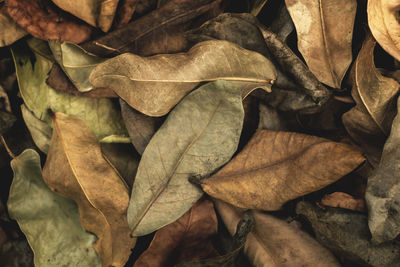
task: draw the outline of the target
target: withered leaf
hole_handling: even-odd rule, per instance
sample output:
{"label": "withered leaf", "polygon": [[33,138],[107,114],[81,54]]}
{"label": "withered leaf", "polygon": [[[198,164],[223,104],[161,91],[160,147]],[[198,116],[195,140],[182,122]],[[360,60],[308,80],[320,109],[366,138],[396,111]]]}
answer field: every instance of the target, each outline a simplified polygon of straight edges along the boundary
{"label": "withered leaf", "polygon": [[[341,266],[332,254],[306,233],[297,227],[290,224],[269,214],[253,211],[254,221],[254,228],[247,236],[246,242],[244,248],[245,253],[254,266],[260,267],[295,266]],[[236,230],[234,228],[239,220],[243,212],[232,206],[221,201],[217,200],[215,205],[220,216],[231,234]]]}
{"label": "withered leaf", "polygon": [[287,39],[292,32],[293,32],[295,27],[288,11],[284,2],[282,2],[282,3],[276,16],[276,17],[271,24],[268,29],[272,32],[276,34],[277,37],[281,40],[286,43]]}
{"label": "withered leaf", "polygon": [[136,9],[137,4],[141,0],[120,0],[120,2],[115,19],[115,24],[117,28],[129,23]]}
{"label": "withered leaf", "polygon": [[114,16],[116,12],[119,0],[110,0],[106,1],[102,0],[52,0],[57,6],[66,11],[81,19],[91,25],[97,27],[106,32],[111,28],[113,22]]}
{"label": "withered leaf", "polygon": [[[161,53],[169,53],[180,52],[187,47],[187,42],[182,33],[195,22],[201,23],[212,17],[216,16],[221,12],[220,8],[221,0],[171,0],[160,8],[141,18],[132,22],[125,26],[95,40],[83,44],[83,49],[99,56],[105,57],[114,56],[122,53],[131,52],[142,56],[146,56]],[[144,5],[148,2],[150,1],[144,1]]]}
{"label": "withered leaf", "polygon": [[49,1],[31,0],[6,0],[6,5],[8,13],[15,22],[29,33],[35,37],[43,40],[54,39],[59,39],[63,41],[69,41],[75,43],[80,43],[89,39],[93,28],[84,23],[77,20],[72,16],[67,13],[60,10]]}
{"label": "withered leaf", "polygon": [[354,140],[362,146],[367,153],[368,160],[375,166],[378,164],[383,145],[388,134],[389,134],[391,125],[396,112],[395,105],[395,98],[400,89],[400,84],[393,79],[382,75],[375,67],[374,60],[374,49],[376,43],[371,35],[369,34],[362,47],[354,64],[351,73],[352,83],[352,96],[357,105],[352,109],[343,115],[342,119],[347,131]]}
{"label": "withered leaf", "polygon": [[168,113],[181,99],[201,82],[220,80],[251,82],[256,82],[269,87],[276,78],[276,71],[271,62],[260,54],[244,49],[232,43],[225,41],[213,40],[200,43],[191,48],[187,53],[157,55],[150,57],[142,57],[132,54],[125,54],[112,58],[97,66],[90,76],[91,83],[96,87],[103,87],[110,88],[132,107],[148,116],[162,116]]}
{"label": "withered leaf", "polygon": [[0,47],[11,45],[13,43],[28,34],[27,33],[27,32],[15,23],[8,15],[6,9],[6,7],[0,4],[0,29],[2,29],[0,32]]}
{"label": "withered leaf", "polygon": [[10,102],[7,94],[4,90],[2,86],[0,84],[0,135],[5,133],[7,130],[11,128],[16,120],[16,118],[12,113]]}
{"label": "withered leaf", "polygon": [[96,239],[96,237],[86,231],[82,227],[79,220],[78,208],[74,202],[59,195],[51,191],[43,181],[39,154],[32,149],[28,149],[11,161],[11,165],[14,172],[14,178],[10,189],[10,193],[7,205],[10,216],[17,221],[28,240],[31,247],[34,252],[34,258],[35,266],[80,266],[84,267],[91,266],[101,266],[100,260],[96,254],[92,246]]}
{"label": "withered leaf", "polygon": [[87,230],[99,237],[94,247],[102,260],[102,266],[124,266],[137,239],[130,237],[130,231],[126,219],[126,212],[129,201],[129,193],[127,187],[109,163],[103,157],[99,144],[89,128],[83,120],[60,113],[56,113],[53,117],[53,133],[50,147],[43,171],[43,177],[48,186],[54,191],[63,196],[74,200],[78,204],[81,224]]}
{"label": "withered leaf", "polygon": [[357,199],[350,195],[346,193],[340,192],[333,192],[335,193],[325,195],[321,200],[321,204],[325,206],[332,207],[337,207],[345,209],[353,210],[354,211],[365,212],[366,208],[364,199]]}
{"label": "withered leaf", "polygon": [[385,51],[395,58],[395,59],[400,60],[400,24],[398,18],[398,12],[400,8],[400,2],[396,1],[378,0],[369,0],[367,5],[368,23],[370,29],[372,33],[375,38]]}
{"label": "withered leaf", "polygon": [[390,135],[384,146],[382,156],[379,165],[368,179],[366,195],[366,201],[369,214],[368,222],[373,241],[380,243],[395,239],[400,233],[400,192],[399,188],[400,184],[400,164],[399,160],[400,150],[400,98],[398,98],[397,106],[398,112],[393,122]]}
{"label": "withered leaf", "polygon": [[143,267],[172,266],[178,262],[194,261],[214,256],[216,252],[211,242],[211,237],[217,233],[218,223],[213,204],[210,200],[203,199],[198,201],[192,208],[176,221],[158,230],[155,235],[149,247],[139,258],[135,263],[133,267]]}
{"label": "withered leaf", "polygon": [[214,197],[242,208],[266,210],[278,210],[285,202],[318,190],[336,181],[360,165],[364,160],[361,154],[348,145],[334,142],[321,138],[304,134],[266,130],[258,130],[243,150],[217,173],[202,182],[201,186],[206,193]]}
{"label": "withered leaf", "polygon": [[152,232],[176,220],[189,210],[196,201],[202,196],[203,192],[188,181],[188,177],[197,176],[202,177],[208,175],[227,162],[236,150],[242,129],[244,113],[241,98],[259,86],[253,83],[233,83],[225,81],[217,81],[211,83],[207,83],[184,98],[171,112],[164,123],[150,141],[143,154],[138,169],[128,210],[128,221],[135,236],[141,236]]}
{"label": "withered leaf", "polygon": [[400,261],[400,241],[388,242],[377,245],[372,243],[370,239],[371,235],[368,228],[367,220],[367,216],[363,214],[335,208],[327,208],[325,211],[310,203],[303,201],[297,204],[296,211],[297,213],[306,217],[310,223],[318,241],[341,257],[350,260],[363,266],[381,266],[386,267],[393,266],[397,266]]}
{"label": "withered leaf", "polygon": [[325,1],[315,0],[285,0],[289,12],[296,28],[298,37],[298,47],[312,73],[322,82],[332,87],[337,88],[341,88],[341,83],[352,60],[352,40],[354,23],[357,7],[357,0],[329,0]]}

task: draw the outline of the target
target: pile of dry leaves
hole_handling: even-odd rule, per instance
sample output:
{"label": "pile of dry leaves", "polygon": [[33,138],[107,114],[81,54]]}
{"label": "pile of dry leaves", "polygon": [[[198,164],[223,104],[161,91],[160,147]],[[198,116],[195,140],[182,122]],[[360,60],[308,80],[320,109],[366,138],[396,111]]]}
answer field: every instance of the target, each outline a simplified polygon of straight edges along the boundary
{"label": "pile of dry leaves", "polygon": [[400,115],[396,115],[400,75],[400,0],[374,0],[34,0],[2,0],[0,4],[0,198],[0,266],[80,266],[85,267],[156,266],[240,266],[400,266]]}

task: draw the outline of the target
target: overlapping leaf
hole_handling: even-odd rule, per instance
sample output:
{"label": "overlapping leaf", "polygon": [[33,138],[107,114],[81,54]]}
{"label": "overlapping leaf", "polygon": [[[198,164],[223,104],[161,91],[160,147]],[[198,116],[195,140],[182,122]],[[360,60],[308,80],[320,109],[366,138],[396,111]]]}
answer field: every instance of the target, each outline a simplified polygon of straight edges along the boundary
{"label": "overlapping leaf", "polygon": [[54,129],[50,146],[43,172],[43,177],[45,181],[52,190],[63,196],[73,199],[78,205],[81,223],[85,229],[95,234],[99,238],[94,247],[101,258],[103,266],[124,266],[137,239],[130,237],[130,231],[126,219],[126,212],[129,200],[129,195],[127,187],[109,163],[104,159],[98,142],[83,120],[60,113],[56,113],[53,117],[53,125]]}
{"label": "overlapping leaf", "polygon": [[28,240],[31,247],[34,252],[34,258],[35,266],[80,266],[84,267],[91,266],[101,266],[100,260],[97,255],[92,246],[96,240],[95,236],[85,231],[82,227],[79,220],[78,208],[74,202],[59,195],[51,191],[43,181],[39,154],[31,149],[27,149],[20,155],[11,161],[11,165],[14,172],[14,177],[7,205],[11,217],[17,221]]}
{"label": "overlapping leaf", "polygon": [[143,113],[150,116],[161,116],[167,114],[186,94],[192,90],[201,82],[220,80],[224,80],[248,82],[256,82],[267,86],[271,85],[276,78],[276,70],[269,60],[257,53],[243,49],[236,45],[229,42],[215,40],[200,43],[190,49],[187,53],[163,55],[158,55],[146,58],[131,54],[124,54],[113,58],[97,66],[90,76],[90,81],[95,87],[109,87],[131,106]]}
{"label": "overlapping leaf", "polygon": [[364,160],[363,156],[357,151],[347,145],[330,141],[322,138],[296,133],[283,132],[266,130],[258,130],[243,150],[223,168],[210,178],[203,180],[201,186],[206,193],[214,197],[242,208],[268,210],[278,210],[285,202],[318,190],[336,181],[360,165]]}
{"label": "overlapping leaf", "polygon": [[0,29],[2,29],[0,32],[0,47],[11,45],[13,43],[23,37],[27,34],[27,32],[19,26],[7,15],[6,8],[0,4]]}

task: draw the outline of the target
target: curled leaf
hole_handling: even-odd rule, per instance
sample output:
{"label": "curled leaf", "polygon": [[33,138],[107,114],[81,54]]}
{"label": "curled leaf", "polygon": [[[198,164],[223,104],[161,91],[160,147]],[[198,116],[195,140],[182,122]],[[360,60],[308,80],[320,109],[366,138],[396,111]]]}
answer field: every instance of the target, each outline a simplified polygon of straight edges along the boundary
{"label": "curled leaf", "polygon": [[43,177],[45,181],[52,190],[63,196],[74,200],[78,205],[81,223],[84,228],[98,236],[98,241],[93,246],[101,258],[103,266],[123,266],[128,259],[136,240],[129,235],[130,231],[126,219],[126,212],[129,200],[129,195],[127,187],[109,163],[104,159],[98,142],[83,120],[60,113],[56,113],[53,118],[53,125],[54,129],[50,147],[43,171]]}
{"label": "curled leaf", "polygon": [[243,49],[236,45],[226,41],[213,41],[201,42],[191,48],[187,53],[158,55],[150,57],[142,57],[132,54],[124,54],[108,60],[97,66],[90,76],[90,81],[94,86],[110,88],[132,107],[149,116],[161,116],[167,114],[186,94],[192,90],[201,82],[221,80],[244,82],[256,82],[267,86],[271,85],[276,78],[275,68],[269,60],[257,53]]}
{"label": "curled leaf", "polygon": [[17,221],[28,240],[31,247],[34,252],[34,258],[35,266],[79,266],[83,267],[90,266],[101,266],[100,260],[97,255],[92,246],[96,239],[93,235],[85,231],[80,224],[78,210],[76,204],[71,200],[65,198],[51,191],[43,181],[39,154],[31,149],[27,149],[20,155],[11,161],[11,165],[14,172],[14,178],[10,189],[10,193],[7,205],[11,217]]}
{"label": "curled leaf", "polygon": [[350,195],[342,192],[333,192],[335,193],[325,195],[321,200],[321,204],[325,206],[332,207],[337,207],[361,212],[365,212],[366,208],[364,199],[357,199]]}
{"label": "curled leaf", "polygon": [[268,210],[278,210],[285,202],[318,190],[336,181],[360,165],[364,160],[361,154],[347,145],[330,141],[322,138],[296,133],[262,130],[258,130],[243,150],[232,160],[218,172],[202,182],[201,186],[206,193],[214,197],[242,208]]}

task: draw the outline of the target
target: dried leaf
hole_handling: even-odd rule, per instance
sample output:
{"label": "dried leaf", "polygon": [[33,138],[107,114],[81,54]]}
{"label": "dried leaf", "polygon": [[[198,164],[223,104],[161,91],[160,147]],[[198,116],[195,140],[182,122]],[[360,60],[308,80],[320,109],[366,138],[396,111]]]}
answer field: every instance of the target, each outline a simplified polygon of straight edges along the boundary
{"label": "dried leaf", "polygon": [[266,130],[258,130],[247,145],[238,155],[219,171],[210,178],[203,181],[201,185],[205,193],[241,208],[268,210],[279,210],[285,202],[318,190],[336,181],[360,165],[364,160],[361,154],[347,145],[317,137],[298,133],[283,132]]}
{"label": "dried leaf", "polygon": [[268,29],[272,32],[275,33],[278,38],[285,43],[286,43],[287,39],[292,32],[293,32],[295,28],[293,22],[287,9],[285,3],[282,3],[275,18],[271,24]]}
{"label": "dried leaf", "polygon": [[130,137],[132,143],[139,154],[142,155],[146,147],[155,133],[159,128],[164,121],[164,117],[160,118],[156,117],[151,117],[143,114],[137,111],[131,107],[124,101],[120,98],[121,112]]}
{"label": "dried leaf", "polygon": [[117,12],[115,20],[115,24],[117,28],[129,23],[136,9],[137,4],[141,0],[120,0],[120,3]]}
{"label": "dried leaf", "polygon": [[11,18],[22,28],[35,37],[43,40],[54,39],[59,39],[63,41],[69,41],[75,43],[80,43],[89,39],[92,31],[91,27],[83,23],[78,21],[72,16],[67,13],[60,10],[50,3],[50,2],[38,0],[6,0],[7,11]]}
{"label": "dried leaf", "polygon": [[312,73],[322,82],[332,87],[337,88],[341,88],[341,83],[352,60],[352,40],[354,23],[357,7],[357,0],[330,0],[325,1],[317,0],[285,0],[289,12],[296,28],[298,37],[298,47]]}
{"label": "dried leaf", "polygon": [[398,98],[397,106],[398,112],[393,122],[390,135],[385,144],[379,165],[368,179],[368,184],[366,194],[366,201],[369,213],[369,219],[368,223],[372,236],[372,241],[379,243],[395,239],[400,233],[400,164],[399,160],[400,148],[400,98]]}
{"label": "dried leaf", "polygon": [[325,206],[331,207],[335,207],[352,210],[354,211],[365,212],[366,210],[365,203],[364,199],[357,199],[350,195],[342,192],[333,192],[335,193],[325,195],[321,200],[321,204]]}
{"label": "dried leaf", "polygon": [[395,113],[395,99],[400,88],[400,84],[393,79],[382,75],[375,67],[374,60],[374,50],[376,42],[369,34],[353,66],[351,74],[353,84],[352,91],[353,98],[357,104],[355,107],[343,115],[342,119],[347,131],[354,140],[362,146],[367,153],[368,158],[375,167],[378,164],[383,145],[389,132]]}
{"label": "dried leaf", "polygon": [[8,267],[8,266],[12,267],[16,266],[21,267],[34,267],[33,258],[34,258],[33,253],[26,239],[20,240],[16,239],[14,240],[10,240],[4,244],[3,248],[0,254],[0,261],[4,267]]}
{"label": "dried leaf", "polygon": [[35,46],[39,50],[29,51],[28,47],[23,43],[16,45],[12,48],[20,92],[26,106],[38,119],[44,121],[50,125],[51,121],[48,111],[48,108],[55,112],[62,112],[84,119],[94,133],[97,139],[103,142],[129,142],[126,130],[118,106],[108,99],[98,99],[78,97],[55,91],[46,84],[47,75],[53,63],[46,57],[42,55],[47,52],[40,52],[40,45],[47,44],[43,41],[32,39],[36,41]]}
{"label": "dried leaf", "polygon": [[373,35],[378,42],[384,50],[396,59],[400,61],[400,26],[398,18],[398,12],[400,8],[400,4],[398,1],[376,0],[369,0],[367,5],[368,23],[370,29]]}
{"label": "dried leaf", "polygon": [[110,0],[106,1],[102,0],[84,0],[86,1],[78,0],[52,0],[57,6],[93,26],[101,28],[105,33],[111,28],[112,24],[117,8],[119,0]]}
{"label": "dried leaf", "polygon": [[377,266],[381,267],[397,266],[400,261],[400,241],[389,242],[378,245],[374,245],[370,240],[371,235],[368,228],[367,221],[367,216],[363,214],[334,208],[327,208],[325,211],[310,203],[302,201],[297,204],[296,211],[298,214],[303,215],[309,220],[318,241],[338,255],[362,266]]}
{"label": "dried leaf", "polygon": [[203,199],[196,203],[192,208],[176,221],[164,227],[157,231],[149,247],[139,258],[135,263],[133,267],[140,267],[173,266],[176,262],[194,261],[209,257],[214,256],[216,252],[213,247],[211,241],[211,237],[217,233],[218,223],[213,204],[211,201]]}
{"label": "dried leaf", "polygon": [[50,40],[49,43],[50,49],[51,49],[55,59],[68,77],[80,92],[87,92],[92,90],[93,88],[88,79],[89,76],[93,69],[99,64],[106,60],[89,53],[84,50],[79,46],[69,42],[61,42],[57,40]]}
{"label": "dried leaf", "polygon": [[[298,228],[269,214],[253,211],[253,214],[255,222],[253,230],[248,234],[244,248],[245,253],[254,266],[258,267],[263,266],[267,267],[284,266],[340,266],[336,259],[327,249],[322,246],[307,234]],[[216,208],[224,223],[232,235],[234,232],[234,228],[240,219],[242,212],[236,208],[228,204],[221,201],[216,201]]]}
{"label": "dried leaf", "polygon": [[129,200],[129,195],[127,187],[109,163],[103,157],[100,146],[95,137],[83,120],[60,113],[56,113],[53,117],[53,125],[54,129],[49,152],[43,171],[43,177],[45,181],[52,190],[63,196],[74,200],[78,205],[81,223],[84,228],[97,236],[98,240],[94,246],[102,261],[102,266],[124,266],[137,240],[129,236],[130,231],[126,219],[126,212]]}
{"label": "dried leaf", "polygon": [[136,177],[128,210],[128,221],[134,236],[141,236],[152,232],[176,220],[184,214],[203,194],[201,190],[189,182],[188,178],[194,176],[207,176],[229,160],[237,148],[242,127],[244,114],[242,103],[242,95],[246,95],[258,86],[257,84],[247,83],[236,84],[225,81],[217,81],[204,85],[187,96],[173,109],[162,126],[151,139],[142,156]]}
{"label": "dried leaf", "polygon": [[12,127],[16,120],[16,118],[12,113],[10,102],[7,94],[4,90],[2,86],[0,84],[0,135],[3,134]]}
{"label": "dried leaf", "polygon": [[108,60],[96,67],[89,77],[93,86],[110,88],[115,92],[132,107],[146,115],[153,116],[162,116],[168,113],[183,97],[197,86],[200,82],[222,80],[250,82],[256,82],[267,86],[271,85],[276,78],[276,70],[270,61],[257,53],[243,49],[236,45],[226,41],[207,41],[199,44],[190,49],[187,53],[154,56],[145,58],[132,54],[124,54]]}
{"label": "dried leaf", "polygon": [[61,196],[51,191],[43,181],[39,154],[31,149],[27,149],[20,155],[11,161],[11,165],[14,172],[14,178],[10,189],[10,193],[7,205],[11,218],[17,220],[35,254],[34,258],[35,266],[101,266],[100,260],[97,255],[92,246],[97,238],[84,230],[80,224],[78,210],[76,204],[72,201]]}
{"label": "dried leaf", "polygon": [[0,5],[0,29],[2,29],[0,32],[0,47],[11,45],[13,43],[28,34],[27,33],[27,32],[15,23],[8,15],[5,7]]}
{"label": "dried leaf", "polygon": [[198,21],[201,23],[212,17],[216,16],[221,12],[220,8],[221,0],[170,0],[167,4],[147,15],[123,27],[95,40],[83,44],[82,48],[101,57],[107,57],[119,55],[119,54],[129,52],[144,56],[152,55],[160,53],[173,53],[180,52],[187,48],[187,42],[183,34],[192,24]]}
{"label": "dried leaf", "polygon": [[251,0],[252,4],[250,12],[252,15],[256,16],[260,13],[264,6],[268,1],[269,0]]}

